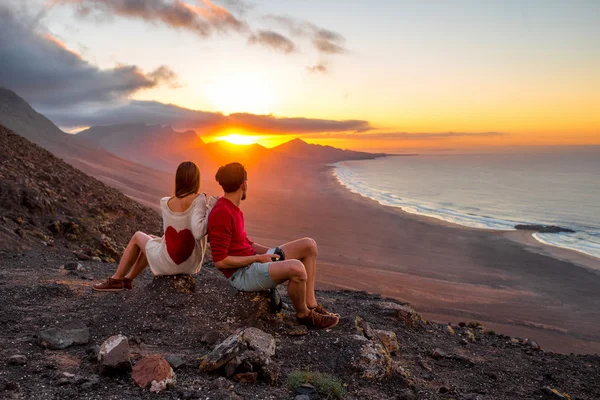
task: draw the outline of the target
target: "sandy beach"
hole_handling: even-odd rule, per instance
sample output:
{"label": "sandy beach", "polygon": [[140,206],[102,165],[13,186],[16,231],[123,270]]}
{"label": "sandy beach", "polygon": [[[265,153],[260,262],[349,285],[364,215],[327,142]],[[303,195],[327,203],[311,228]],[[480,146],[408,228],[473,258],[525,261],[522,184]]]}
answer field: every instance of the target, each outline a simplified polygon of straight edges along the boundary
{"label": "sandy beach", "polygon": [[[441,322],[480,321],[489,329],[512,336],[534,338],[547,350],[565,353],[600,353],[600,261],[576,252],[542,245],[525,232],[506,232],[478,230],[406,213],[397,208],[387,207],[349,191],[336,180],[331,167],[307,167],[302,171],[281,170],[266,172],[250,171],[248,199],[241,206],[245,214],[247,231],[253,240],[272,246],[300,237],[312,236],[319,244],[319,270],[318,283],[321,288],[339,288],[368,291],[409,302],[427,318]],[[214,182],[207,180],[203,188],[210,194],[220,193]]]}

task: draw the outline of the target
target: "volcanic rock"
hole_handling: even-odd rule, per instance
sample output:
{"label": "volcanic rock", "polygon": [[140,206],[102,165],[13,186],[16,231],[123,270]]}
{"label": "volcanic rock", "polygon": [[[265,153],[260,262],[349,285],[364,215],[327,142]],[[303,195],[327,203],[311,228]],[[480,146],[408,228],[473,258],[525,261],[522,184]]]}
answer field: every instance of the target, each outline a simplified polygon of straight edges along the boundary
{"label": "volcanic rock", "polygon": [[175,382],[175,375],[172,368],[166,360],[159,355],[151,355],[145,357],[136,363],[132,370],[132,377],[136,384],[143,388],[149,388],[151,392],[157,393],[164,390],[168,387],[174,386]]}
{"label": "volcanic rock", "polygon": [[101,346],[98,355],[98,360],[103,374],[108,374],[119,371],[131,369],[130,350],[127,337],[120,334],[108,338]]}
{"label": "volcanic rock", "polygon": [[87,344],[90,339],[90,332],[86,325],[81,320],[71,320],[58,326],[47,329],[39,333],[39,342],[42,347],[53,349],[63,349],[73,345],[78,345]]}

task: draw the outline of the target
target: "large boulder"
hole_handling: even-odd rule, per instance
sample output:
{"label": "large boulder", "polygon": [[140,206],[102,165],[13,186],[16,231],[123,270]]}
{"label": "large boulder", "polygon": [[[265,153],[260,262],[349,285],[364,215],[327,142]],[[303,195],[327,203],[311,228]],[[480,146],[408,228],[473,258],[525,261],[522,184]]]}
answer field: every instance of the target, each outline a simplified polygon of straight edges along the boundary
{"label": "large boulder", "polygon": [[263,355],[268,358],[275,354],[275,340],[273,336],[256,328],[244,328],[237,331],[215,347],[215,349],[205,357],[201,364],[200,368],[204,371],[214,371],[222,367],[241,353],[247,350],[255,351]]}
{"label": "large boulder", "polygon": [[132,370],[132,378],[137,385],[143,388],[148,389],[152,392],[157,393],[175,385],[176,378],[172,368],[166,360],[159,355],[151,355],[145,357],[136,363]]}
{"label": "large boulder", "polygon": [[43,347],[54,349],[64,349],[72,345],[78,345],[87,344],[89,341],[91,336],[88,328],[81,320],[72,320],[55,327],[44,330],[39,333],[39,344]]}
{"label": "large boulder", "polygon": [[131,369],[130,349],[127,337],[123,335],[119,334],[110,337],[102,344],[98,353],[98,360],[102,374],[109,374],[122,371],[129,370]]}
{"label": "large boulder", "polygon": [[380,309],[394,314],[402,323],[408,327],[416,327],[420,322],[424,322],[424,320],[410,305],[406,304],[400,304],[388,301],[378,303]]}
{"label": "large boulder", "polygon": [[272,385],[277,384],[279,373],[279,367],[270,359],[275,353],[275,340],[273,336],[256,328],[245,328],[238,330],[214,348],[212,352],[205,356],[200,366],[201,370],[207,372],[220,370],[228,376],[239,376],[235,379],[246,381],[256,378],[264,381]]}

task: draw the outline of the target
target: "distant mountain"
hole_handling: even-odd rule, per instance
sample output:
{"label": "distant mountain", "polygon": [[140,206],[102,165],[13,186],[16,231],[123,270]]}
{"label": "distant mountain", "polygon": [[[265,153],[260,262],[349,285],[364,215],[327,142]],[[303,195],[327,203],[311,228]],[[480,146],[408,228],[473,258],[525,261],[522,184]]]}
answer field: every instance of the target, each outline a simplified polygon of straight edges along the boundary
{"label": "distant mountain", "polygon": [[[172,190],[172,174],[161,172],[130,161],[126,157],[121,158],[108,151],[98,144],[85,138],[65,133],[44,116],[33,109],[27,102],[11,90],[0,88],[0,124],[44,148],[79,169],[120,190],[129,196],[148,205],[156,206],[159,198]],[[39,168],[45,168],[42,163]]]}
{"label": "distant mountain", "polygon": [[128,198],[122,193],[85,174],[23,137],[0,125],[0,248],[7,249],[29,247],[43,242],[50,246],[87,249],[90,255],[116,259],[136,229],[160,234],[161,218],[157,213]]}
{"label": "distant mountain", "polygon": [[326,146],[314,144],[310,144],[298,138],[292,140],[271,149],[272,153],[281,156],[304,160],[309,159],[314,162],[331,163],[347,160],[351,160],[372,159],[382,157],[386,155],[382,153],[371,153],[340,149],[330,146]]}
{"label": "distant mountain", "polygon": [[121,125],[91,127],[75,135],[93,142],[114,154],[132,161],[169,172],[173,171],[182,160],[190,159],[198,160],[204,153],[206,144],[198,136],[195,131],[191,130],[180,132],[174,130],[169,126],[137,124],[125,124]]}

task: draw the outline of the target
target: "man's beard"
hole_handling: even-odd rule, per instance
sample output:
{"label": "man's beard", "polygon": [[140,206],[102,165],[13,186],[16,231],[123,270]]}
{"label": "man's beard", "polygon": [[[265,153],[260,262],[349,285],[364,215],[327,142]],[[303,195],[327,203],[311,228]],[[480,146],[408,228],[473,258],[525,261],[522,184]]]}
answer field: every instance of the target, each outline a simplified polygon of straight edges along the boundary
{"label": "man's beard", "polygon": [[245,190],[242,194],[241,201],[242,199],[242,201],[246,199],[246,193]]}

